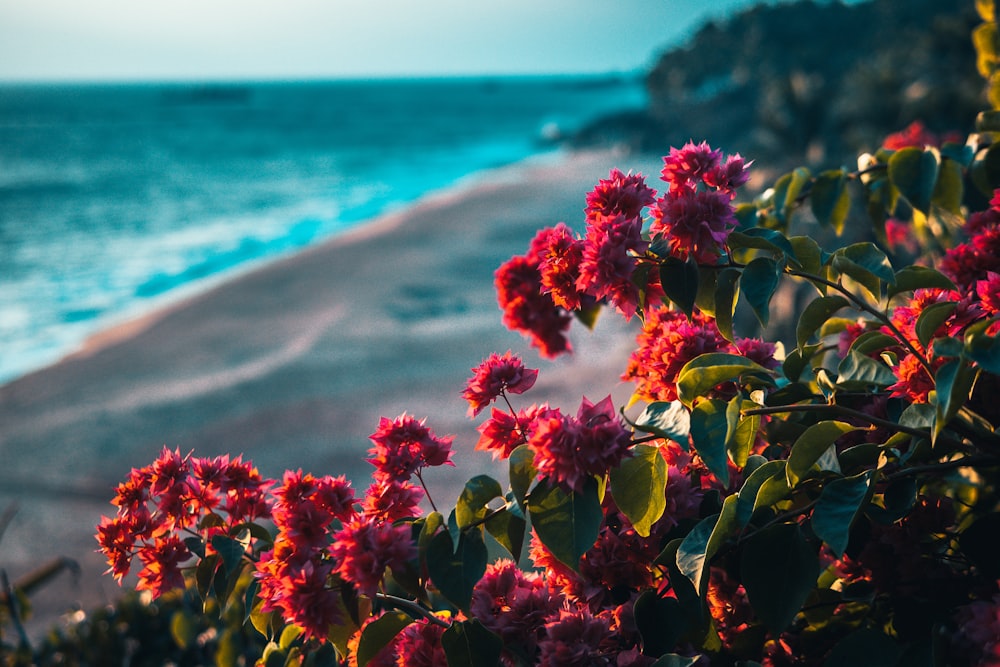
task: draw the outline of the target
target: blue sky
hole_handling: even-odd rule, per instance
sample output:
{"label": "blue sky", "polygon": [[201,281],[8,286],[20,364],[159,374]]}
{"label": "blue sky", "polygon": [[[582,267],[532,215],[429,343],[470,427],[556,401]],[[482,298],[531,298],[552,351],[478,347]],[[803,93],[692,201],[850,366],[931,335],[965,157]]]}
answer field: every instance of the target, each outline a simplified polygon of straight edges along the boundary
{"label": "blue sky", "polygon": [[0,0],[0,80],[280,79],[533,73],[623,72],[646,68],[665,45],[683,42],[703,21],[755,3],[751,0],[103,0]]}

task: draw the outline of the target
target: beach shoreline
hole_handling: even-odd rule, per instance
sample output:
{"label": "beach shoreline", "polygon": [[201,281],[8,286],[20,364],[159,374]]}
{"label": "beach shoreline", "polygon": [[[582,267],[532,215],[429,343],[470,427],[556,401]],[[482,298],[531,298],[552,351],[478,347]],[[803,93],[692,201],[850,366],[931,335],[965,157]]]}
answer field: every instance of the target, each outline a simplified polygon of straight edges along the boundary
{"label": "beach shoreline", "polygon": [[202,456],[239,453],[254,461],[265,475],[279,478],[284,470],[301,468],[319,474],[346,474],[361,495],[371,471],[363,459],[379,417],[406,413],[425,418],[436,433],[454,435],[456,468],[436,469],[425,475],[439,505],[452,506],[466,478],[486,471],[506,484],[506,472],[485,453],[473,451],[479,420],[469,420],[460,393],[470,368],[491,353],[511,349],[540,371],[538,383],[522,401],[552,404],[575,413],[583,395],[596,401],[611,393],[621,406],[630,389],[618,381],[631,347],[636,326],[606,312],[592,333],[577,323],[571,333],[575,354],[552,362],[541,360],[522,337],[502,327],[492,281],[493,270],[512,255],[523,253],[537,229],[563,221],[581,229],[586,192],[612,168],[649,169],[649,158],[631,158],[608,152],[571,153],[562,161],[523,162],[479,175],[317,245],[267,263],[89,340],[89,345],[64,360],[0,386],[0,453],[7,463],[0,479],[0,510],[15,501],[20,508],[0,543],[0,562],[14,578],[50,556],[64,556],[80,563],[82,571],[76,586],[57,581],[37,596],[38,618],[52,621],[54,614],[77,603],[86,608],[114,598],[119,591],[95,552],[94,525],[109,512],[113,486],[131,467],[148,464],[164,446]]}

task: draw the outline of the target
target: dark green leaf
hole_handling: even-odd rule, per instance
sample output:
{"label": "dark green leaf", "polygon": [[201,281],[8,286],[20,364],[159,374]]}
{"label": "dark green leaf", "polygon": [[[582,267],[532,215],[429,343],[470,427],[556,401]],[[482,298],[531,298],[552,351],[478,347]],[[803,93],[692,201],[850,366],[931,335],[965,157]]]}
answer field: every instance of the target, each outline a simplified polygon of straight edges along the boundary
{"label": "dark green leaf", "polygon": [[677,396],[684,405],[691,406],[696,398],[702,396],[721,383],[734,380],[746,373],[770,374],[766,369],[745,357],[726,353],[711,353],[701,355],[687,363],[677,375]]}
{"label": "dark green leaf", "polygon": [[[803,271],[812,274],[816,274],[820,273],[825,260],[823,252],[816,241],[810,237],[806,236],[793,236],[788,239],[793,248],[796,257]],[[824,288],[818,285],[818,289],[822,292]]]}
{"label": "dark green leaf", "polygon": [[842,556],[846,550],[851,526],[858,511],[868,492],[872,471],[867,471],[856,476],[832,480],[825,485],[812,515],[811,522],[813,530],[819,538],[823,540],[838,557]]}
{"label": "dark green leaf", "polygon": [[935,415],[935,407],[926,403],[913,403],[906,408],[899,417],[898,423],[903,426],[920,429],[925,428],[929,429],[933,426]]}
{"label": "dark green leaf", "polygon": [[918,317],[915,327],[915,330],[918,340],[925,349],[941,327],[948,319],[954,313],[957,303],[953,302],[941,302],[932,304],[924,308]]}
{"label": "dark green leaf", "polygon": [[779,256],[788,256],[793,262],[798,263],[794,255],[794,250],[788,239],[780,231],[764,228],[752,228],[741,232],[733,231],[727,239],[727,243],[732,250],[748,248],[767,250]]}
{"label": "dark green leaf", "polygon": [[736,511],[736,521],[740,527],[745,527],[749,522],[757,503],[758,493],[763,485],[770,479],[778,479],[783,484],[785,480],[785,461],[778,460],[765,462],[757,468],[745,479],[744,483],[737,496],[738,500]]}
{"label": "dark green leaf", "polygon": [[900,343],[895,337],[888,335],[876,330],[871,331],[867,331],[856,338],[851,344],[850,349],[864,356],[867,356],[875,352],[879,352],[887,348],[896,346]]}
{"label": "dark green leaf", "polygon": [[957,289],[949,278],[932,268],[915,265],[904,267],[895,273],[895,285],[889,287],[888,294],[889,299],[900,293],[927,288],[938,288],[950,290]]}
{"label": "dark green leaf", "polygon": [[692,584],[697,591],[704,592],[708,582],[708,570],[711,560],[727,540],[738,532],[740,527],[737,521],[737,496],[729,496],[725,500],[720,514],[707,517],[699,522],[683,540],[677,549],[676,564],[678,569]]}
{"label": "dark green leaf", "polygon": [[642,638],[643,654],[654,657],[661,656],[674,649],[684,636],[697,625],[702,610],[696,600],[694,605],[679,598],[661,598],[653,590],[646,590],[635,600],[634,609],[635,624]]}
{"label": "dark green leaf", "polygon": [[[797,348],[788,351],[785,359],[782,363],[782,371],[786,378],[794,383],[798,383],[804,371],[811,368],[811,362],[814,355],[822,349],[822,345],[818,344],[816,345],[806,346],[801,350]],[[769,395],[767,399],[768,404],[771,404],[772,395]],[[812,391],[808,391],[808,395],[812,396]],[[788,404],[787,402],[777,404]],[[797,386],[804,386],[800,384]]]}
{"label": "dark green leaf", "polygon": [[870,629],[862,628],[852,633],[836,644],[825,662],[823,667],[856,667],[861,664],[867,667],[896,667],[903,649],[892,639],[883,633]]}
{"label": "dark green leaf", "polygon": [[872,358],[851,348],[838,367],[838,374],[837,387],[849,391],[862,391],[875,387],[884,387],[894,384],[897,380],[896,376],[888,366],[880,360]]}
{"label": "dark green leaf", "polygon": [[226,569],[227,574],[231,574],[237,571],[241,562],[246,549],[243,544],[236,540],[222,535],[214,535],[211,539],[211,543],[222,559]]}
{"label": "dark green leaf", "polygon": [[456,549],[452,549],[453,542],[449,533],[442,531],[432,538],[427,548],[426,563],[428,574],[442,595],[459,608],[468,613],[474,586],[482,577],[486,569],[488,556],[481,529],[473,529],[462,533]]}
{"label": "dark green leaf", "polygon": [[405,613],[397,611],[388,611],[378,618],[368,623],[362,631],[357,650],[357,660],[359,667],[364,667],[406,627],[412,623],[413,619]]}
{"label": "dark green leaf", "polygon": [[1000,143],[993,143],[985,152],[974,160],[970,171],[971,179],[981,193],[987,197],[992,196],[993,190],[1000,186]]}
{"label": "dark green leaf", "polygon": [[794,443],[787,459],[786,472],[787,485],[794,488],[826,451],[844,434],[859,430],[860,428],[844,422],[832,421],[822,421],[809,427]]}
{"label": "dark green leaf", "polygon": [[777,524],[761,530],[747,539],[740,560],[741,579],[752,607],[758,616],[773,633],[778,634],[789,625],[815,587],[820,571],[818,559],[815,550],[808,545],[796,524]]}
{"label": "dark green leaf", "polygon": [[661,285],[667,298],[681,309],[689,318],[692,314],[699,287],[699,271],[697,265],[692,261],[685,261],[672,256],[668,256],[662,260],[659,270]]}
{"label": "dark green leaf", "polygon": [[216,553],[200,560],[195,570],[196,588],[202,600],[206,600],[212,591],[213,584],[219,561],[219,557]]}
{"label": "dark green leaf", "polygon": [[483,518],[488,510],[486,506],[492,500],[503,495],[502,489],[498,481],[487,475],[478,475],[469,480],[462,491],[455,507],[456,517],[459,527],[463,528]]}
{"label": "dark green leaf", "polygon": [[990,579],[1000,578],[1000,514],[995,512],[983,516],[974,521],[967,529],[963,531],[959,539],[959,545],[963,553],[980,571],[984,576]]}
{"label": "dark green leaf", "polygon": [[556,558],[574,570],[578,570],[580,557],[595,544],[603,516],[596,480],[588,480],[582,493],[568,493],[545,477],[540,480],[529,496],[527,502],[533,528],[541,541]]}
{"label": "dark green leaf", "polygon": [[947,360],[935,373],[935,384],[937,398],[934,427],[932,433],[932,444],[936,440],[945,426],[949,423],[968,400],[976,379],[976,372],[963,358]]}
{"label": "dark green leaf", "polygon": [[727,403],[717,399],[708,399],[697,402],[691,412],[691,442],[707,467],[724,486],[728,486],[729,479],[727,445],[728,424],[726,415]]}
{"label": "dark green leaf", "polygon": [[776,182],[774,202],[776,213],[781,221],[785,224],[790,219],[794,209],[798,204],[798,199],[803,189],[810,182],[811,174],[806,167],[799,167],[784,177],[779,182],[788,177],[787,183],[783,183],[783,187],[779,189]]}
{"label": "dark green leaf", "polygon": [[680,443],[686,448],[690,429],[690,413],[680,401],[663,402],[659,401],[648,405],[639,416],[633,426],[638,430]]}
{"label": "dark green leaf", "polygon": [[988,336],[983,333],[967,336],[965,345],[967,356],[986,372],[996,375],[1000,375],[1000,337]]}
{"label": "dark green leaf", "polygon": [[907,147],[896,151],[888,160],[888,175],[891,182],[914,208],[925,214],[929,214],[932,197],[938,177],[941,161],[939,152],[935,149],[924,150],[916,147]]}
{"label": "dark green leaf", "polygon": [[810,194],[810,201],[813,214],[821,225],[832,227],[838,235],[842,232],[843,226],[849,211],[850,203],[849,193],[847,187],[847,176],[844,169],[825,171],[819,174],[813,184]]}
{"label": "dark green leaf", "polygon": [[675,654],[664,654],[650,667],[690,667],[696,664],[700,658],[696,657],[688,657]]}
{"label": "dark green leaf", "polygon": [[503,647],[503,643],[500,637],[484,627],[478,619],[466,621],[454,622],[442,635],[441,644],[446,655],[448,667],[497,667],[500,663],[500,658]]}
{"label": "dark green leaf", "polygon": [[523,511],[525,507],[525,500],[531,485],[537,474],[537,469],[534,464],[534,452],[526,445],[520,445],[513,450],[509,458],[509,469],[510,485],[515,498]]}
{"label": "dark green leaf", "polygon": [[741,272],[734,268],[727,268],[719,272],[716,283],[714,312],[716,319],[716,324],[721,334],[730,342],[734,341],[733,324],[733,318],[739,293],[739,281]]}
{"label": "dark green leaf", "polygon": [[931,351],[933,356],[939,358],[949,358],[961,356],[965,350],[963,342],[957,338],[949,338],[942,337],[937,338],[932,341]]}
{"label": "dark green leaf", "polygon": [[741,290],[752,310],[763,327],[767,327],[769,320],[769,308],[770,302],[778,285],[781,274],[781,270],[778,265],[773,259],[766,257],[758,257],[746,265],[740,280]]}
{"label": "dark green leaf", "polygon": [[806,306],[800,316],[796,330],[796,337],[798,348],[802,349],[816,331],[837,311],[849,305],[848,299],[835,294],[834,296],[817,297]]}
{"label": "dark green leaf", "polygon": [[610,474],[611,491],[617,506],[629,519],[638,534],[643,537],[649,537],[651,526],[661,517],[666,506],[665,489],[667,481],[667,464],[659,452],[659,447],[640,444],[632,448],[632,457],[624,460],[618,468],[612,470]]}
{"label": "dark green leaf", "polygon": [[850,245],[835,252],[832,261],[833,268],[842,274],[850,277],[867,290],[875,300],[879,300],[882,293],[881,282],[891,285],[895,284],[895,273],[886,255],[872,243],[864,242]]}
{"label": "dark green leaf", "polygon": [[524,540],[527,523],[524,518],[515,515],[509,510],[494,515],[484,524],[488,532],[505,548],[509,551],[515,563],[519,561]]}

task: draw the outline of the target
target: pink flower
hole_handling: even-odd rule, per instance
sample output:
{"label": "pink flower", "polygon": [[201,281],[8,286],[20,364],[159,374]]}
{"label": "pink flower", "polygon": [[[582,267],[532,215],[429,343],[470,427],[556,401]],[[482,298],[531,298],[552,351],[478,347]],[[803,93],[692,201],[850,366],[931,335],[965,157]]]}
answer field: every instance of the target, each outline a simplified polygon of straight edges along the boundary
{"label": "pink flower", "polygon": [[995,595],[992,600],[978,600],[958,608],[955,617],[955,624],[958,629],[954,636],[955,644],[972,658],[969,664],[975,664],[984,667],[1000,667],[1000,595]]}
{"label": "pink flower", "polygon": [[369,438],[375,444],[368,452],[372,457],[367,461],[376,467],[378,475],[390,480],[405,481],[413,474],[424,467],[450,464],[452,437],[439,438],[425,424],[425,420],[418,420],[408,415],[404,414],[392,421],[382,416],[376,431]]}
{"label": "pink flower", "polygon": [[641,217],[642,209],[653,203],[656,194],[654,190],[646,186],[644,177],[640,174],[624,174],[616,168],[611,170],[609,178],[600,180],[597,186],[586,197],[587,206],[585,210],[588,218],[597,215],[608,217],[621,215],[628,219],[637,219]]}
{"label": "pink flower", "polygon": [[305,638],[325,640],[331,627],[342,622],[340,600],[340,592],[331,588],[329,583],[333,570],[333,563],[317,554],[304,557],[279,539],[272,551],[263,553],[256,567],[255,575],[259,584],[258,595],[263,602],[262,612],[278,611],[286,623],[293,623],[302,627]]}
{"label": "pink flower", "polygon": [[981,301],[981,305],[985,313],[989,316],[996,315],[1000,310],[1000,274],[989,270],[986,279],[977,281],[975,288],[977,295]]}
{"label": "pink flower", "polygon": [[703,179],[705,184],[731,194],[731,198],[735,194],[735,190],[745,184],[749,178],[749,164],[738,153],[727,157],[724,163],[718,165],[704,174]]}
{"label": "pink flower", "polygon": [[181,540],[174,535],[169,535],[139,549],[138,555],[145,567],[138,574],[137,590],[149,590],[154,599],[171,590],[184,588],[184,579],[179,566],[193,556]]}
{"label": "pink flower", "polygon": [[424,492],[417,486],[408,481],[384,480],[375,481],[367,490],[362,506],[363,513],[368,517],[375,518],[392,523],[402,519],[420,516],[419,504],[423,498]]}
{"label": "pink flower", "polygon": [[[894,397],[905,398],[915,403],[927,403],[929,392],[935,389],[935,384],[933,379],[927,372],[916,356],[909,354],[904,357],[895,369],[898,381],[887,388]],[[944,360],[937,360],[935,365],[940,366]]]}
{"label": "pink flower", "polygon": [[722,151],[714,150],[705,142],[696,145],[692,142],[688,142],[681,149],[671,148],[668,156],[663,157],[664,166],[661,175],[662,179],[669,184],[669,190],[694,189],[699,181],[704,180],[705,176],[716,172],[722,162]]}
{"label": "pink flower", "polygon": [[697,262],[714,263],[724,254],[724,247],[729,235],[738,224],[731,203],[731,197],[726,192],[684,189],[676,193],[672,192],[658,201],[652,211],[654,219],[650,229],[652,235],[661,237],[666,241],[671,255],[684,259],[692,255]]}
{"label": "pink flower", "polygon": [[467,382],[463,396],[469,403],[469,416],[473,417],[504,393],[520,394],[531,388],[537,379],[538,369],[526,369],[520,358],[515,356],[508,350],[504,355],[492,354],[480,364],[472,369],[473,375]]}
{"label": "pink flower", "polygon": [[403,568],[411,558],[416,558],[416,548],[412,541],[410,525],[404,523],[397,526],[367,517],[359,517],[349,522],[335,534],[329,552],[336,563],[336,571],[344,580],[355,584],[361,594],[373,597],[388,568]]}
{"label": "pink flower", "polygon": [[[441,639],[445,629],[439,625],[432,623],[427,619],[420,618],[403,629],[392,643],[396,657],[396,666],[401,667],[441,667],[448,664],[446,656]],[[372,661],[367,664],[372,665]]]}
{"label": "pink flower", "polygon": [[513,561],[502,559],[488,566],[484,575],[475,586],[470,607],[472,615],[503,640],[504,646],[526,655],[534,655],[538,641],[543,634],[544,625],[549,618],[558,612],[562,604],[562,597],[550,591],[541,575],[534,573],[524,573]]}
{"label": "pink flower", "polygon": [[883,147],[890,150],[897,150],[908,147],[924,148],[926,146],[939,146],[939,138],[933,133],[928,130],[921,121],[916,120],[904,129],[898,132],[888,135],[883,142]]}
{"label": "pink flower", "polygon": [[545,627],[546,637],[539,644],[540,652],[538,665],[542,667],[595,667],[614,664],[606,657],[602,657],[602,649],[607,648],[606,644],[613,644],[610,629],[610,620],[605,615],[593,616],[587,608],[573,611],[561,610],[557,619],[550,621]]}
{"label": "pink flower", "polygon": [[636,255],[644,253],[648,245],[641,235],[641,221],[629,220],[622,216],[606,217],[598,214],[591,220],[587,231],[576,288],[599,299],[606,299],[628,319],[636,312],[639,296],[639,288],[631,279],[637,265]]}
{"label": "pink flower", "polygon": [[584,398],[576,419],[556,414],[548,415],[535,420],[528,442],[534,453],[534,462],[540,474],[570,489],[581,492],[588,477],[604,475],[629,455],[630,435],[617,418],[610,395],[596,405]]}

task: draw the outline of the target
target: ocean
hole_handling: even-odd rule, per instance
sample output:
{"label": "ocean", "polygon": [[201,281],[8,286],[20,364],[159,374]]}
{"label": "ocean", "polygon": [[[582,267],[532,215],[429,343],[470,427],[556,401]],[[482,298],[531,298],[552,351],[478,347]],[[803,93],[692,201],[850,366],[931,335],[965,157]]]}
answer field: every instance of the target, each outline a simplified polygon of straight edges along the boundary
{"label": "ocean", "polygon": [[59,360],[98,331],[205,288],[225,277],[332,237],[356,225],[490,169],[558,150],[552,139],[570,133],[601,114],[644,106],[645,96],[640,80],[623,77],[561,77],[215,84],[0,85],[0,383]]}

